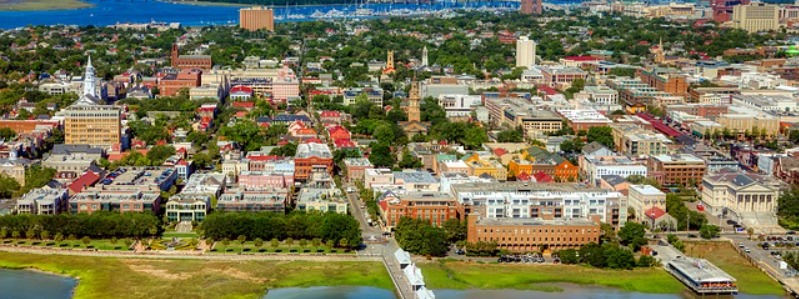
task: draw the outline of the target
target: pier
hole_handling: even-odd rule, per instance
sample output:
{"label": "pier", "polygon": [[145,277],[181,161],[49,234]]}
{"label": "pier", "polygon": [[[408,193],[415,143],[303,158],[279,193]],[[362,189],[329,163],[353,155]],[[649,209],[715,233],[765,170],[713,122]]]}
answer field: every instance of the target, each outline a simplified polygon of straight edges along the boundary
{"label": "pier", "polygon": [[664,269],[697,294],[702,295],[731,295],[739,293],[736,284],[736,279],[708,261],[703,259],[688,257],[667,243],[661,242],[662,245],[649,245],[657,254],[656,258],[660,261]]}

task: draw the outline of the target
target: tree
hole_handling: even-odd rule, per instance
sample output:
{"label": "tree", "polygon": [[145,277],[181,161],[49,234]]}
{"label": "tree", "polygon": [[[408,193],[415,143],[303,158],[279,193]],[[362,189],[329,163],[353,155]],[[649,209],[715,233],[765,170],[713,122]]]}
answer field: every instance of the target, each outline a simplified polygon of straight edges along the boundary
{"label": "tree", "polygon": [[611,225],[607,223],[601,223],[600,228],[602,233],[600,237],[600,244],[604,244],[606,242],[615,242],[616,240],[616,234],[615,230],[612,225]]}
{"label": "tree", "polygon": [[349,244],[349,241],[345,238],[343,238],[339,240],[339,246],[343,248],[348,248]]}
{"label": "tree", "polygon": [[287,143],[286,145],[272,149],[272,150],[269,155],[273,155],[287,157],[292,157],[296,155],[296,151],[298,146],[296,143]]}
{"label": "tree", "polygon": [[123,241],[124,245],[125,243],[125,248],[130,249],[131,245],[132,247],[133,242],[134,241],[129,238],[125,238]]}
{"label": "tree", "polygon": [[647,268],[656,266],[659,264],[658,260],[651,256],[647,255],[644,255],[640,256],[636,264],[637,267]]}
{"label": "tree", "polygon": [[609,148],[614,148],[614,144],[612,134],[612,128],[605,126],[600,127],[591,127],[588,131],[586,137],[589,143],[595,141]]}
{"label": "tree", "polygon": [[318,249],[319,246],[321,246],[322,242],[320,238],[315,238],[310,242],[312,242],[312,246]]}
{"label": "tree", "polygon": [[401,247],[407,251],[415,254],[435,256],[441,256],[445,255],[448,249],[447,234],[442,228],[434,227],[428,222],[420,219],[415,219],[402,217],[395,228],[396,233],[395,238]]}
{"label": "tree", "polygon": [[50,236],[50,232],[46,230],[42,230],[39,234],[40,235],[40,239],[45,240],[49,240]]}
{"label": "tree", "polygon": [[369,159],[372,164],[377,167],[393,167],[395,163],[395,158],[391,151],[390,147],[386,144],[380,143],[371,143],[371,153]]}
{"label": "tree", "polygon": [[523,134],[522,134],[521,130],[505,130],[498,133],[496,138],[497,142],[522,142],[524,138]]}
{"label": "tree", "polygon": [[91,239],[87,236],[83,236],[85,237],[81,238],[81,244],[82,242],[87,249],[90,243],[91,243]]}
{"label": "tree", "polygon": [[386,123],[379,126],[375,130],[373,136],[378,142],[382,144],[386,144],[390,145],[394,143],[396,136],[394,135],[394,131],[391,125]]}
{"label": "tree", "polygon": [[110,240],[110,244],[114,247],[115,250],[116,248],[116,244],[118,243],[118,239],[116,237],[112,237]]}
{"label": "tree", "polygon": [[20,232],[17,230],[13,230],[11,233],[12,238],[17,239],[20,237]]}
{"label": "tree", "polygon": [[212,164],[212,160],[210,156],[206,153],[198,153],[193,155],[192,160],[195,166],[199,169],[205,169],[210,165]]}
{"label": "tree", "polygon": [[754,235],[754,229],[751,227],[750,227],[746,229],[746,233],[747,233],[749,239],[751,240],[753,235]]}
{"label": "tree", "polygon": [[706,225],[702,225],[699,231],[701,237],[705,239],[710,239],[719,237],[720,232],[720,228],[718,226],[709,224],[704,224]]}
{"label": "tree", "polygon": [[240,247],[240,251],[243,251],[245,240],[246,242],[247,237],[243,235],[239,235],[237,238],[238,243],[239,241]]}
{"label": "tree", "polygon": [[274,238],[270,240],[270,247],[277,249],[279,247],[280,243],[277,238]]}
{"label": "tree", "polygon": [[399,162],[399,167],[403,169],[414,169],[423,167],[423,165],[420,159],[412,155],[409,150],[404,150],[403,153],[402,158]]}
{"label": "tree", "polygon": [[223,244],[223,252],[226,252],[226,249],[230,243],[230,240],[228,238],[224,238],[221,241],[222,246]]}
{"label": "tree", "polygon": [[13,141],[15,138],[17,134],[16,133],[13,129],[7,128],[0,128],[0,139],[2,139],[6,141]]}
{"label": "tree", "polygon": [[307,246],[308,245],[308,241],[305,239],[301,239],[300,238],[299,245],[303,250],[304,252],[304,250]]}
{"label": "tree", "polygon": [[628,246],[634,251],[638,251],[640,247],[646,244],[647,242],[645,238],[645,229],[644,225],[639,223],[633,222],[626,222],[624,226],[619,230],[618,235],[621,241],[622,245]]}
{"label": "tree", "polygon": [[253,243],[253,244],[255,247],[260,249],[264,244],[264,241],[260,238],[256,238]]}
{"label": "tree", "polygon": [[149,159],[153,166],[161,165],[165,160],[171,156],[175,155],[176,151],[174,147],[170,145],[156,145],[149,150],[146,155],[147,159]]}
{"label": "tree", "polygon": [[466,239],[467,227],[465,221],[461,221],[455,218],[448,220],[444,222],[442,226],[447,236],[447,240],[451,243],[455,243]]}
{"label": "tree", "polygon": [[64,239],[64,235],[63,234],[59,232],[60,233],[56,233],[54,237],[54,242],[55,240],[56,244],[60,246]]}
{"label": "tree", "polygon": [[558,252],[558,256],[563,264],[576,264],[580,263],[581,260],[579,256],[577,251],[573,249],[566,249],[568,250],[563,250]]}
{"label": "tree", "polygon": [[25,235],[27,239],[35,239],[37,235],[36,230],[33,228],[31,228],[26,231]]}

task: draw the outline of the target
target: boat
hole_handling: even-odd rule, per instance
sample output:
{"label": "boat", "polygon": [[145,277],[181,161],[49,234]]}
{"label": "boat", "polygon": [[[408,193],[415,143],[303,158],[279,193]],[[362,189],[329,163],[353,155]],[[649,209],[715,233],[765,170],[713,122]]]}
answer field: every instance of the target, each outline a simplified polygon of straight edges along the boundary
{"label": "boat", "polygon": [[306,19],[307,17],[306,15],[300,14],[289,14],[287,17],[287,19]]}
{"label": "boat", "polygon": [[322,18],[326,15],[318,10],[315,11],[315,12],[311,14],[311,18]]}

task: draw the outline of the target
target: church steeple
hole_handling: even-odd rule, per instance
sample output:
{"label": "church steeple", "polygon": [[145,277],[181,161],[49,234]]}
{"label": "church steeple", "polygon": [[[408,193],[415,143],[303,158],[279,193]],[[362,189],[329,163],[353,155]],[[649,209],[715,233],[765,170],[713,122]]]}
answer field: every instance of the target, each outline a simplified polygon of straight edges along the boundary
{"label": "church steeple", "polygon": [[421,122],[420,109],[420,103],[419,105],[420,97],[417,85],[418,84],[414,76],[409,94],[409,105],[407,109],[408,119],[409,122]]}
{"label": "church steeple", "polygon": [[96,84],[95,69],[91,62],[91,56],[89,56],[85,71],[83,83],[83,92],[82,96],[90,96],[97,97],[96,92]]}

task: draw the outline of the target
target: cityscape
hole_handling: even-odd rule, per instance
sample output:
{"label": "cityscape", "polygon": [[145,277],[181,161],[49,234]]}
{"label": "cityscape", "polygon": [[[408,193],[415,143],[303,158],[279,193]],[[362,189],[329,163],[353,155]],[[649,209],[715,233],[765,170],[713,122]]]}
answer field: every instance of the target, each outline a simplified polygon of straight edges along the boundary
{"label": "cityscape", "polygon": [[714,0],[694,2],[572,1],[306,1],[200,1],[0,0],[0,105],[0,298],[260,298],[445,299],[468,298],[798,298],[799,292],[799,4],[742,0]]}

